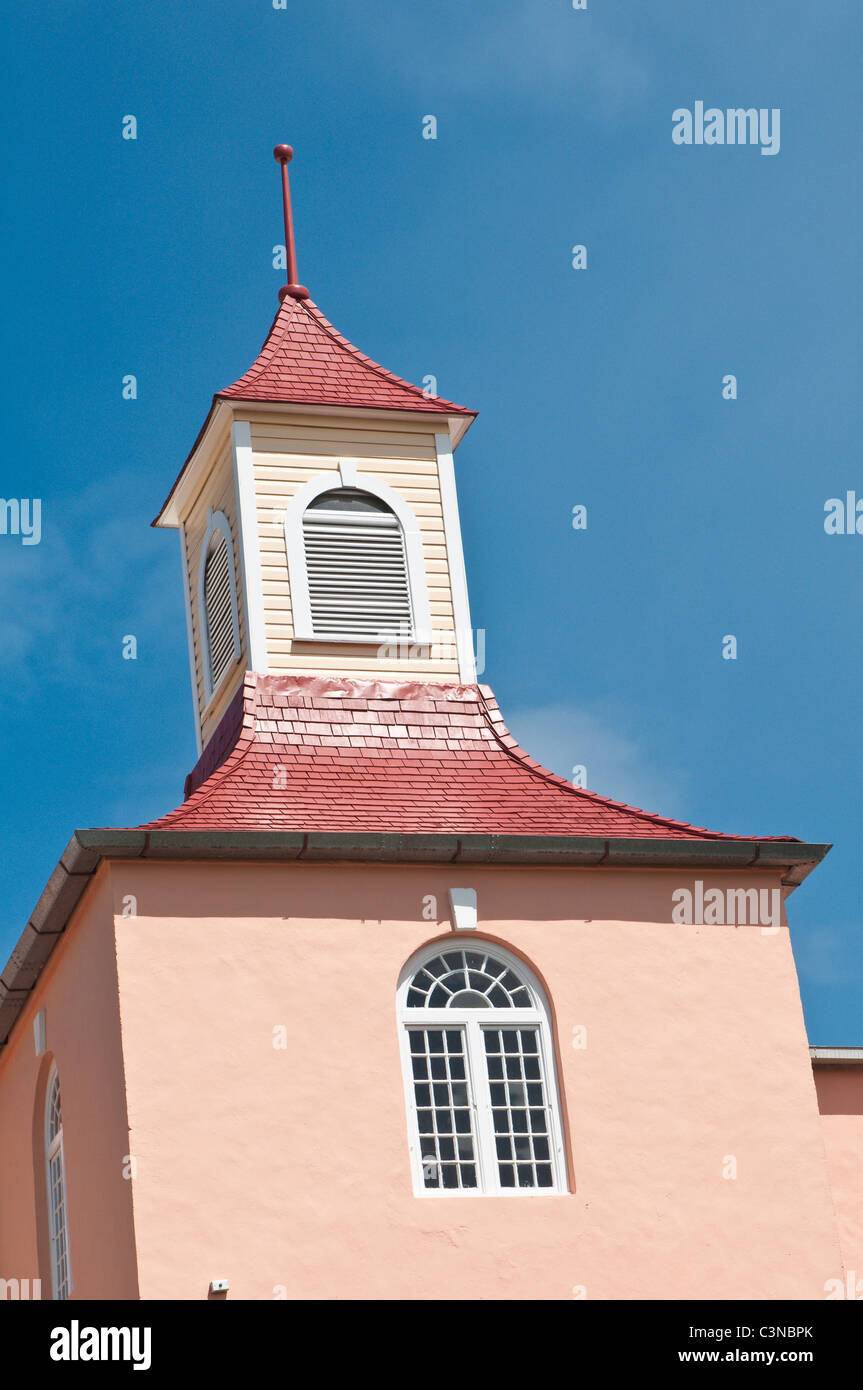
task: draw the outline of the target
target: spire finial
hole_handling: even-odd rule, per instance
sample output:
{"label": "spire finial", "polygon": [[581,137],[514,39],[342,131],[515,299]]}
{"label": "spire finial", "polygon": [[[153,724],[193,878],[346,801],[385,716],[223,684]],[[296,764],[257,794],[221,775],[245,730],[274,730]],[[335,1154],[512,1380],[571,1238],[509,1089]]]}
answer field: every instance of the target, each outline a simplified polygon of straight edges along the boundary
{"label": "spire finial", "polygon": [[300,300],[308,299],[310,295],[308,289],[298,283],[298,277],[287,165],[293,157],[293,149],[288,145],[282,144],[276,146],[273,152],[276,160],[281,166],[287,269],[288,283],[279,290],[279,299],[282,303],[287,296]]}

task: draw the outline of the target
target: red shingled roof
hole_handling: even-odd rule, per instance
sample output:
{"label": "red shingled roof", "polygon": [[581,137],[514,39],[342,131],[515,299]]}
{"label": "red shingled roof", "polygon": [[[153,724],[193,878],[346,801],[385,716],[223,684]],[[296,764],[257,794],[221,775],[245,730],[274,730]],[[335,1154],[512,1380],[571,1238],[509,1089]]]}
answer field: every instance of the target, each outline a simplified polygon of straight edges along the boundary
{"label": "red shingled roof", "polygon": [[187,783],[185,804],[143,829],[342,831],[415,833],[558,835],[735,841],[744,837],[720,834],[632,808],[570,785],[524,754],[506,729],[491,690],[484,686],[297,676],[263,676],[249,673]]}
{"label": "red shingled roof", "polygon": [[441,398],[427,396],[420,388],[399,378],[359,351],[332,326],[312,301],[284,298],[268,336],[254,364],[234,384],[217,393],[220,398],[420,411],[471,416],[476,413]]}

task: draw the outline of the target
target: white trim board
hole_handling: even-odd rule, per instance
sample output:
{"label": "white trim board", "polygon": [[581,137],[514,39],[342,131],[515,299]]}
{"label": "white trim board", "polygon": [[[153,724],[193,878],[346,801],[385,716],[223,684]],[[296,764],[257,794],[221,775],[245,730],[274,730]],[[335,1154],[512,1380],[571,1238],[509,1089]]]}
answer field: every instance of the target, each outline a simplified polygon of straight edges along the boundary
{"label": "white trim board", "polygon": [[[193,703],[195,733],[197,753],[199,757],[202,750],[201,713],[199,703],[191,596],[191,578],[188,567],[188,553],[186,537],[185,523],[180,523],[179,528],[183,574],[183,589],[184,593],[188,644]],[[202,662],[205,655],[202,651]]]}
{"label": "white trim board", "polygon": [[238,514],[239,546],[249,648],[249,666],[252,671],[264,674],[268,673],[268,665],[260,547],[250,425],[247,421],[235,420],[232,425],[231,440]]}
{"label": "white trim board", "polygon": [[477,677],[467,583],[455,478],[451,439],[449,434],[435,433],[435,441],[438,464],[439,481],[456,635],[460,680],[466,684],[476,684]]}

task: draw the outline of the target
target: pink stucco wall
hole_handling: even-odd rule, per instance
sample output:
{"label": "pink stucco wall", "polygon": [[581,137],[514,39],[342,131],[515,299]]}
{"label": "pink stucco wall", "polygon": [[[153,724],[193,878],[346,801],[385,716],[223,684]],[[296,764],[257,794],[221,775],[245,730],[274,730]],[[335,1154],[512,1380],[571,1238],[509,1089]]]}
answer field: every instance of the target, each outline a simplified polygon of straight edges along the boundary
{"label": "pink stucco wall", "polygon": [[[846,1272],[846,1290],[853,1285],[857,1298],[863,1298],[863,1067],[817,1065],[814,1070],[832,1195],[838,1223],[842,1253]],[[854,1271],[854,1279],[849,1282],[849,1274]]]}
{"label": "pink stucco wall", "polygon": [[[134,894],[138,916],[116,918],[117,963],[131,1146],[138,1168],[132,1184],[141,1297],[205,1298],[210,1279],[229,1278],[232,1297],[515,1298],[568,1299],[583,1285],[588,1298],[823,1298],[825,1281],[843,1273],[789,934],[764,935],[758,927],[682,926],[671,922],[671,892],[687,882],[676,872],[441,867],[128,863],[111,866],[114,907]],[[447,930],[446,903],[449,885],[478,889],[480,931],[526,957],[547,985],[555,1016],[575,1192],[551,1197],[428,1199],[412,1195],[394,1000],[398,972],[410,953]],[[440,922],[423,920],[423,900],[436,896]],[[287,1027],[287,1050],[273,1048],[273,1028]],[[587,1049],[571,1046],[575,1027],[587,1027]],[[704,875],[710,886],[737,886],[732,877]],[[777,879],[753,874],[745,882],[775,887]]]}
{"label": "pink stucco wall", "polygon": [[[17,1280],[42,1278],[42,1297],[51,1298],[44,1160],[44,1098],[51,1061],[56,1060],[61,1088],[73,1298],[134,1298],[138,1297],[130,1185],[123,1175],[123,1158],[129,1151],[120,1038],[114,931],[108,868],[102,869],[54,951],[0,1057],[0,1277]],[[35,1057],[33,1018],[40,1009],[46,1010],[48,1052],[41,1058]]]}

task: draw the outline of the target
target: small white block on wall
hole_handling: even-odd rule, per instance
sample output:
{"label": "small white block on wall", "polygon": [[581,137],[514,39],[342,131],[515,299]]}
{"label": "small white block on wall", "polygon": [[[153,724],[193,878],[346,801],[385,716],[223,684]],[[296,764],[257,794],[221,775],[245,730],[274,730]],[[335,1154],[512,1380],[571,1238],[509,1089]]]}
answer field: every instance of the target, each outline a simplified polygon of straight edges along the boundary
{"label": "small white block on wall", "polygon": [[35,1054],[38,1057],[42,1056],[46,1050],[47,1041],[46,1030],[46,1015],[44,1010],[40,1010],[35,1016],[33,1022]]}
{"label": "small white block on wall", "polygon": [[457,930],[469,930],[476,929],[477,923],[477,895],[476,890],[469,888],[449,888],[449,895],[452,926]]}

